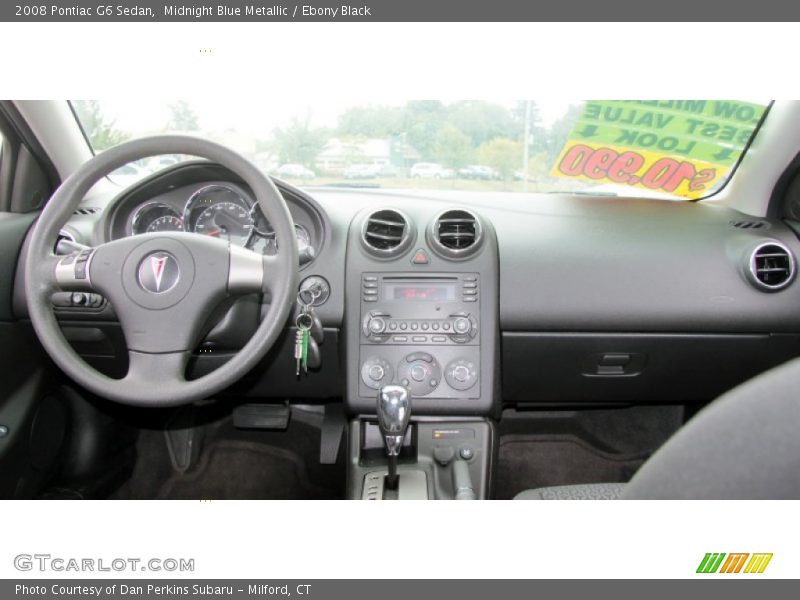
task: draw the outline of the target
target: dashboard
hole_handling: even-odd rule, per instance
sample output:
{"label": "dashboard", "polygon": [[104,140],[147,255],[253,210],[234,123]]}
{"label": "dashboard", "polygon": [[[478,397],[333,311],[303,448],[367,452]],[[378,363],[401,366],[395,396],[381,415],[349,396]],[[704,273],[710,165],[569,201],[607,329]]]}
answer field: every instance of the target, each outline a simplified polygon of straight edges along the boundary
{"label": "dashboard", "polygon": [[[568,196],[328,188],[305,191],[276,180],[291,213],[301,254],[300,279],[323,279],[331,292],[316,310],[325,331],[320,370],[298,379],[293,368],[291,328],[259,367],[229,393],[254,397],[343,398],[351,412],[367,411],[374,403],[375,386],[385,378],[414,385],[418,414],[489,414],[507,405],[555,406],[707,401],[744,380],[800,354],[800,286],[794,273],[800,250],[797,235],[780,219],[751,217],[717,204]],[[246,186],[217,164],[199,162],[176,165],[113,196],[89,196],[64,229],[64,234],[88,245],[151,231],[180,230],[221,237],[265,254],[280,247]],[[55,311],[82,356],[100,368],[114,371],[120,335],[111,306],[65,302]],[[248,298],[216,312],[192,363],[198,374],[217,368],[248,340],[270,299]],[[462,252],[463,232],[457,228],[474,217],[475,252]],[[436,233],[444,215],[455,246],[445,249]],[[15,287],[15,311],[24,318],[25,304],[19,283]],[[765,278],[783,273],[787,278],[778,287]],[[457,320],[465,328],[466,335],[452,331]]]}

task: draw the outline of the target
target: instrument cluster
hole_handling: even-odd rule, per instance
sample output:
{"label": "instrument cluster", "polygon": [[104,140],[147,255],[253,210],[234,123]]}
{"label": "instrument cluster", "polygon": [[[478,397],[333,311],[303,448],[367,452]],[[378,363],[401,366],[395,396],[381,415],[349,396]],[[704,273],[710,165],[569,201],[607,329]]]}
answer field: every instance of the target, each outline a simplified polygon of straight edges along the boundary
{"label": "instrument cluster", "polygon": [[[216,237],[264,254],[274,254],[277,250],[275,234],[258,205],[236,186],[223,183],[211,183],[198,189],[191,194],[182,207],[177,207],[172,203],[156,200],[146,202],[136,209],[131,218],[129,233],[133,235],[156,232],[183,231]],[[311,236],[307,228],[300,224],[295,224],[296,241],[301,260],[307,262],[313,258],[313,250]]]}

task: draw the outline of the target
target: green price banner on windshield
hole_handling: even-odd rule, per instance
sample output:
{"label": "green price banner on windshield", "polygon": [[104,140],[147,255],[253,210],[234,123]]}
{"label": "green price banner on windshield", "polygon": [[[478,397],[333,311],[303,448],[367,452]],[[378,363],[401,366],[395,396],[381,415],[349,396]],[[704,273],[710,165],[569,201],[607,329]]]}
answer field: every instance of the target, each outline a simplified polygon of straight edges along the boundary
{"label": "green price banner on windshield", "polygon": [[697,198],[708,194],[735,165],[758,125],[766,109],[765,105],[737,101],[676,100],[672,101],[590,101],[586,103],[551,171],[552,176],[574,178],[601,184],[626,185],[688,198]]}

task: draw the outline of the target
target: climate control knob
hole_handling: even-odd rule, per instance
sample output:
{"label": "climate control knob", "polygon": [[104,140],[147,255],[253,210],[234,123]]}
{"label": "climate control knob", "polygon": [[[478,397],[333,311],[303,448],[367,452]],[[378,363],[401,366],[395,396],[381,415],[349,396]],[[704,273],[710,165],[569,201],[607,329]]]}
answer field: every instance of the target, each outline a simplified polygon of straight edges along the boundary
{"label": "climate control knob", "polygon": [[373,389],[379,389],[383,386],[392,382],[393,376],[393,369],[390,363],[384,359],[379,357],[371,357],[364,362],[361,368],[361,377],[364,384]]}
{"label": "climate control knob", "polygon": [[469,369],[463,365],[459,365],[454,368],[452,373],[455,380],[463,383],[469,379],[470,373]]}
{"label": "climate control knob", "polygon": [[425,352],[415,352],[405,357],[398,366],[397,375],[398,381],[409,389],[413,396],[424,396],[429,394],[438,387],[441,379],[441,368],[438,362],[432,355]]}
{"label": "climate control knob", "polygon": [[478,380],[478,371],[474,362],[467,359],[458,359],[449,363],[445,369],[445,379],[450,387],[456,390],[463,391],[472,388]]}

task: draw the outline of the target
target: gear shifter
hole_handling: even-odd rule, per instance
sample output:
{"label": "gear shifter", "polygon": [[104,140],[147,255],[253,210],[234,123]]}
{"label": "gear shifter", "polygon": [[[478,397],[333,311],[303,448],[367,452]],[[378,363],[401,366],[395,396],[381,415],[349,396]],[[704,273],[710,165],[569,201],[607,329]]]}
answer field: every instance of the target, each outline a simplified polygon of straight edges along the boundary
{"label": "gear shifter", "polygon": [[396,489],[398,481],[397,468],[398,456],[402,447],[409,421],[411,409],[409,399],[410,395],[407,388],[397,385],[387,385],[380,389],[377,401],[377,412],[379,427],[384,439],[389,461],[386,485],[388,489]]}

